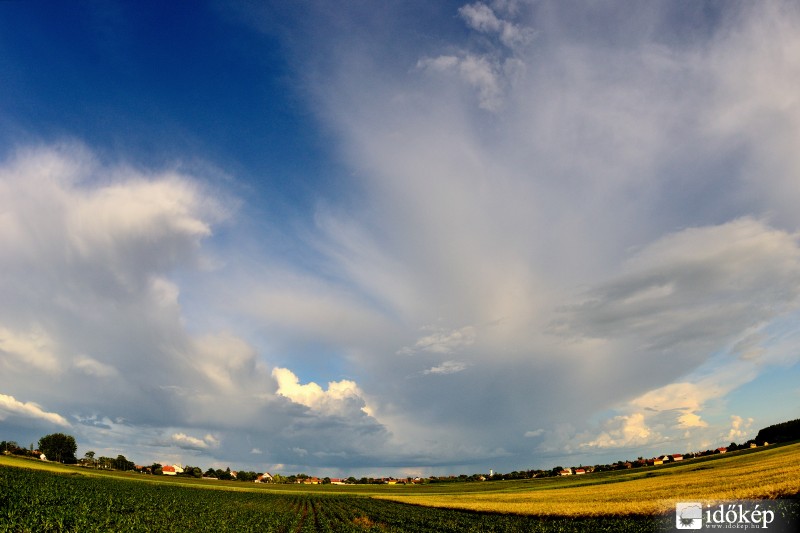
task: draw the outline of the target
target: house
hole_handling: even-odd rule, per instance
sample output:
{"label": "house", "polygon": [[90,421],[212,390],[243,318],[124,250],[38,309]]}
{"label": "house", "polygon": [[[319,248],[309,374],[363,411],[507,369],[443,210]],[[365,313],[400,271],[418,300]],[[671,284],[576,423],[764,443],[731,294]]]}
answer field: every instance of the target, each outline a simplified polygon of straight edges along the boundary
{"label": "house", "polygon": [[582,475],[586,473],[585,469],[583,468],[578,468],[576,469],[575,470],[575,475]]}
{"label": "house", "polygon": [[664,461],[660,458],[654,458],[653,461],[653,466],[662,465],[663,465]]}
{"label": "house", "polygon": [[572,473],[571,469],[563,469],[565,470],[561,470],[559,473],[560,476],[565,476],[572,475]]}
{"label": "house", "polygon": [[671,460],[675,462],[678,461],[682,461],[683,459],[683,458],[682,454],[674,454],[671,456]]}
{"label": "house", "polygon": [[173,476],[178,474],[182,474],[185,470],[180,465],[176,464],[174,465],[166,465],[162,466],[162,473],[165,475],[171,475]]}
{"label": "house", "polygon": [[346,484],[344,479],[338,478],[331,478],[330,483],[331,481],[331,484],[339,485],[343,485]]}
{"label": "house", "polygon": [[257,483],[271,483],[273,480],[273,478],[269,472],[266,472],[262,474],[259,474],[254,482]]}
{"label": "house", "polygon": [[727,447],[720,447],[715,450],[715,453],[719,453],[722,454],[727,452]]}

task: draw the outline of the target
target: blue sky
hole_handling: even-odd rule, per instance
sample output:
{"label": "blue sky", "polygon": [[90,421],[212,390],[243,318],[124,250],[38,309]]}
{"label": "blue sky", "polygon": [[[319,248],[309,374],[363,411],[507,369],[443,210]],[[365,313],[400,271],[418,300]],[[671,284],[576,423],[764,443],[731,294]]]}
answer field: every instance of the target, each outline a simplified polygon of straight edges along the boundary
{"label": "blue sky", "polygon": [[786,3],[658,2],[638,4],[497,0],[493,2],[201,3],[189,6],[123,2],[82,4],[3,2],[0,13],[0,437],[27,443],[58,429],[75,435],[81,449],[136,460],[332,475],[434,474],[517,470],[704,449],[754,437],[759,427],[798,417],[800,282],[798,144],[800,133],[799,9]]}

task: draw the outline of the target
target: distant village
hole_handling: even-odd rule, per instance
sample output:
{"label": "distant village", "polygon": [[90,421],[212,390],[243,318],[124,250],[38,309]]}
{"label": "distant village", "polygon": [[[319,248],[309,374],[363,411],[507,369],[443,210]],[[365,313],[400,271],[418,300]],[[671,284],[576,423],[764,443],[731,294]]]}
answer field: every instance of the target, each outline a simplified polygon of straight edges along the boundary
{"label": "distant village", "polygon": [[770,445],[766,440],[759,443],[755,441],[750,441],[739,446],[734,443],[727,447],[720,447],[713,450],[700,451],[692,453],[664,455],[647,459],[640,457],[634,461],[620,461],[612,464],[589,466],[583,466],[559,469],[557,475],[563,476],[574,475],[579,475],[596,472],[614,470],[620,470],[645,467],[650,466],[658,466],[666,464],[679,462],[685,459],[690,459],[717,454],[722,454],[732,451],[755,448]]}
{"label": "distant village", "polygon": [[[120,455],[115,459],[107,457],[95,458],[95,453],[90,451],[83,457],[74,461],[59,461],[76,464],[82,467],[107,470],[133,471],[146,475],[183,476],[213,481],[222,480],[262,483],[300,484],[313,485],[329,484],[336,485],[367,484],[418,484],[465,481],[491,481],[590,474],[595,472],[650,467],[679,462],[687,459],[770,445],[767,441],[758,441],[752,440],[740,445],[732,443],[727,447],[689,453],[664,455],[647,459],[640,457],[634,460],[588,466],[581,465],[566,468],[557,466],[549,470],[526,470],[507,473],[496,473],[490,470],[488,474],[479,474],[451,476],[410,477],[368,477],[354,478],[318,477],[305,474],[286,475],[232,470],[228,468],[224,470],[210,468],[204,471],[200,467],[177,464],[166,464],[138,465]],[[47,455],[38,449],[29,449],[21,448],[13,441],[2,441],[0,447],[4,454],[13,454],[31,457],[47,461]]]}
{"label": "distant village", "polygon": [[132,471],[145,475],[184,476],[212,481],[225,480],[260,483],[304,484],[308,485],[403,484],[418,484],[471,481],[492,481],[592,474],[598,472],[662,466],[706,456],[767,446],[773,443],[796,441],[800,439],[800,419],[767,427],[759,431],[757,437],[742,444],[731,443],[726,447],[686,453],[676,453],[649,458],[640,457],[635,460],[622,460],[614,463],[589,466],[581,465],[569,467],[557,466],[549,470],[522,470],[503,474],[492,471],[488,473],[452,476],[364,477],[330,478],[304,474],[284,475],[276,473],[210,468],[204,471],[198,466],[156,463],[149,465],[137,465],[120,454],[116,458],[102,457],[96,458],[94,451],[88,451],[80,460],[75,457],[77,447],[73,437],[59,433],[45,436],[39,442],[39,447],[35,449],[32,443],[29,448],[20,447],[15,441],[0,441],[0,448],[3,454],[24,456],[46,461],[52,461],[78,465],[87,468],[109,470]]}

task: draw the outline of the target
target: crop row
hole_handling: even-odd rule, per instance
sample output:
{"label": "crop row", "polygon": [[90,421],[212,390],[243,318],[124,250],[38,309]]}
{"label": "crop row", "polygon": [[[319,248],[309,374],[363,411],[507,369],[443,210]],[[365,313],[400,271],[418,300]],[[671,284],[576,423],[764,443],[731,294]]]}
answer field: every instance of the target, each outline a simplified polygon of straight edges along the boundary
{"label": "crop row", "polygon": [[169,531],[254,531],[294,533],[320,531],[328,532],[378,531],[385,532],[494,531],[498,532],[529,531],[659,531],[658,519],[605,518],[581,520],[494,514],[430,508],[357,496],[304,493],[234,492],[70,474],[61,474],[0,466],[0,532]]}

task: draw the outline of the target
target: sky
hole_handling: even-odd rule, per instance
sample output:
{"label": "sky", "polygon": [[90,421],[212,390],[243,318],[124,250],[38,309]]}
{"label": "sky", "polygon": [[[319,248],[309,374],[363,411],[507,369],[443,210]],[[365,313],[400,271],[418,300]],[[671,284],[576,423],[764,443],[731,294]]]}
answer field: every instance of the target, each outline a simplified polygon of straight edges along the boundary
{"label": "sky", "polygon": [[367,1],[309,2],[1,2],[0,18],[0,438],[27,445],[54,431],[75,435],[79,452],[151,462],[315,475],[438,475],[551,468],[713,448],[753,438],[761,427],[799,417],[800,393],[800,7],[794,2]]}

